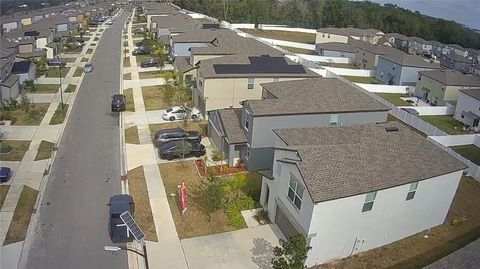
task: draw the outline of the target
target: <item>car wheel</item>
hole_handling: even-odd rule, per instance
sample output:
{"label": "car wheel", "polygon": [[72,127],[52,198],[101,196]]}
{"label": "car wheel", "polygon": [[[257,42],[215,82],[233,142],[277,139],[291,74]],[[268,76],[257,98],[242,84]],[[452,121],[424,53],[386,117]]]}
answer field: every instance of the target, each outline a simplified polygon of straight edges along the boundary
{"label": "car wheel", "polygon": [[166,159],[170,161],[173,160],[173,155],[169,154],[170,155],[167,155]]}
{"label": "car wheel", "polygon": [[192,115],[191,118],[192,120],[196,120],[197,119],[197,115]]}
{"label": "car wheel", "polygon": [[174,115],[173,117],[172,115],[169,119],[170,121],[174,121],[175,119]]}

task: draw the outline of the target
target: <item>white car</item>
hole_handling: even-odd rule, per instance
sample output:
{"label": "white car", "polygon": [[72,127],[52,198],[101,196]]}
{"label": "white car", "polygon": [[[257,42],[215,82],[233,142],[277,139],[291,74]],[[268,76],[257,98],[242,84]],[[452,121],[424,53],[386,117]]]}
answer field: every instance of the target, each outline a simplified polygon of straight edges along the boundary
{"label": "white car", "polygon": [[84,68],[84,72],[87,73],[89,73],[93,71],[93,64],[91,63],[87,63]]}
{"label": "white car", "polygon": [[195,120],[200,118],[201,114],[199,110],[195,108],[192,109],[187,107],[181,106],[174,106],[176,107],[171,107],[165,110],[162,116],[163,119],[166,120],[170,121],[179,120],[190,119]]}

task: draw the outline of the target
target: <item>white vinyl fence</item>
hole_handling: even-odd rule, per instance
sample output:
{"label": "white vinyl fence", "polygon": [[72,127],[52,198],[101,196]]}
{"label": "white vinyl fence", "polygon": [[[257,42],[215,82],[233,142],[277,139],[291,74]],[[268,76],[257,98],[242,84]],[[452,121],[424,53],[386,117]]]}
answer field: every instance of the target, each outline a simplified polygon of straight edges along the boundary
{"label": "white vinyl fence", "polygon": [[262,40],[271,44],[272,45],[281,46],[285,46],[290,47],[303,49],[315,51],[315,45],[303,43],[289,41],[273,39],[261,37],[258,37],[258,39]]}
{"label": "white vinyl fence", "polygon": [[377,93],[398,93],[405,94],[409,92],[411,87],[407,86],[388,85],[372,84],[358,83],[354,83],[356,84],[362,88],[370,92]]}
{"label": "white vinyl fence", "polygon": [[336,63],[351,64],[352,62],[351,58],[343,57],[334,57],[326,56],[314,55],[302,54],[296,53],[298,56],[310,61],[318,63]]}
{"label": "white vinyl fence", "polygon": [[375,72],[376,70],[353,69],[346,68],[342,68],[325,66],[324,68],[327,70],[340,76],[350,76],[367,77],[371,77],[375,76]]}
{"label": "white vinyl fence", "polygon": [[420,116],[424,116],[443,115],[453,115],[455,111],[455,107],[453,106],[405,106],[399,108],[409,108],[414,109],[418,112]]}

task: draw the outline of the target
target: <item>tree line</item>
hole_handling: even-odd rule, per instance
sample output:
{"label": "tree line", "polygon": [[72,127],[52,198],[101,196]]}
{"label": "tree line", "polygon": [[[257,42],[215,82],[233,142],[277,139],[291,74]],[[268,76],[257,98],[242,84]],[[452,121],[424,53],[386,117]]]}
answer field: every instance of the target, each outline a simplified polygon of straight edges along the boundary
{"label": "tree line", "polygon": [[458,44],[466,48],[480,49],[480,33],[455,22],[431,17],[405,9],[393,4],[382,5],[368,1],[364,2],[341,0],[208,0],[174,0],[173,2],[183,8],[208,15],[219,19],[231,22],[237,22],[267,24],[283,24],[295,27],[302,27],[315,29],[329,26],[338,27],[374,28],[387,33],[398,33],[408,36],[416,36],[428,40],[435,40],[447,44]]}

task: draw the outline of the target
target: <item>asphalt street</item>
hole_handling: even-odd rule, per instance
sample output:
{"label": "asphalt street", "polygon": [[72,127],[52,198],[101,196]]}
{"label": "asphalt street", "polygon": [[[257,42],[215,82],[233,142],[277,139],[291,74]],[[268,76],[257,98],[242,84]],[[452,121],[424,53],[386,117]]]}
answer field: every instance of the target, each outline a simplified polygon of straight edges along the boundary
{"label": "asphalt street", "polygon": [[123,25],[127,18],[129,11],[124,11],[114,24],[105,30],[93,58],[94,71],[86,75],[79,90],[59,147],[40,208],[40,214],[28,254],[27,268],[93,268],[127,268],[127,255],[123,252],[116,254],[104,252],[104,245],[112,245],[108,233],[108,199],[112,195],[121,193],[120,164],[119,114],[110,112],[111,96],[119,91],[120,84],[121,36]]}

